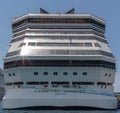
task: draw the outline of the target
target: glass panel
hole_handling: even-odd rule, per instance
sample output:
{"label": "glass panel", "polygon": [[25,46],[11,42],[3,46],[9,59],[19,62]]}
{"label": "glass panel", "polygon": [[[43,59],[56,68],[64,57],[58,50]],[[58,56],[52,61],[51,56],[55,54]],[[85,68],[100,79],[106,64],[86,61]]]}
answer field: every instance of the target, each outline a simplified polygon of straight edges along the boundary
{"label": "glass panel", "polygon": [[28,46],[35,46],[37,44],[34,42],[30,42],[29,41]]}
{"label": "glass panel", "polygon": [[86,47],[92,47],[92,43],[84,43]]}

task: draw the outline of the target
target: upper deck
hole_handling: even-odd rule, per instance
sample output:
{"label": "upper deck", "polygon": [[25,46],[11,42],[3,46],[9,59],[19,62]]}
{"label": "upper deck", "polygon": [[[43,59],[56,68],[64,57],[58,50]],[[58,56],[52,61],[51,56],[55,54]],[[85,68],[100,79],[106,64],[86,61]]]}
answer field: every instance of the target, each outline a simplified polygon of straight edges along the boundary
{"label": "upper deck", "polygon": [[105,20],[92,14],[27,14],[25,15],[24,15],[14,19],[13,22],[14,23],[18,22],[27,18],[62,18],[60,19],[64,18],[68,18],[71,19],[69,18],[73,19],[71,18],[76,19],[85,19],[86,18],[95,20],[103,24],[105,24]]}
{"label": "upper deck", "polygon": [[45,24],[43,23],[49,24],[47,23],[51,24],[55,23],[60,24],[83,24],[83,23],[87,24],[89,23],[97,25],[103,28],[105,28],[105,21],[102,19],[98,17],[91,14],[26,14],[28,15],[24,15],[20,17],[14,19],[12,23],[12,27],[16,27],[24,23],[41,23]]}

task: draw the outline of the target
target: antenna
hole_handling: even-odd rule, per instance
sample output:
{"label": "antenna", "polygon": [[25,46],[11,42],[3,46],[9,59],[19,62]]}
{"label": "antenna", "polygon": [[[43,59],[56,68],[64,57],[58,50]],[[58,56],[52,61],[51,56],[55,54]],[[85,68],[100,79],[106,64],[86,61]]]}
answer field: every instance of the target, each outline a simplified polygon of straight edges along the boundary
{"label": "antenna", "polygon": [[60,14],[60,9],[57,9],[57,14]]}

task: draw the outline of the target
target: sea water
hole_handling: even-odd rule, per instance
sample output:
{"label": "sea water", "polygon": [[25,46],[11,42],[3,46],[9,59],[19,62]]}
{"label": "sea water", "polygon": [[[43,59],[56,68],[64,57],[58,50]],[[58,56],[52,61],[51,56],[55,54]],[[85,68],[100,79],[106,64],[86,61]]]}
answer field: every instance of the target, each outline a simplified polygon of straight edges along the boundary
{"label": "sea water", "polygon": [[118,110],[2,110],[1,104],[1,100],[0,103],[0,113],[120,113],[120,112],[119,108]]}

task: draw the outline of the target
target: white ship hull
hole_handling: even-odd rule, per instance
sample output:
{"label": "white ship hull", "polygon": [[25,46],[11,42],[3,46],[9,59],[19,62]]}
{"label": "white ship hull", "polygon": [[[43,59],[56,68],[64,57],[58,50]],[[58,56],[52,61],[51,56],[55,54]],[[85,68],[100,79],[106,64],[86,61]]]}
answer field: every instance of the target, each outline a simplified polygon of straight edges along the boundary
{"label": "white ship hull", "polygon": [[104,20],[96,16],[89,14],[74,14],[70,13],[60,14],[44,14],[27,14],[20,17],[16,18],[12,21],[12,27],[13,35],[10,44],[9,49],[4,59],[4,73],[5,87],[6,93],[2,101],[2,105],[3,109],[11,109],[36,108],[36,107],[40,109],[44,108],[59,109],[76,109],[87,108],[110,109],[117,109],[117,100],[113,94],[116,68],[116,60],[114,56],[109,48],[109,44],[106,39],[105,33],[105,29],[106,25]]}
{"label": "white ship hull", "polygon": [[69,91],[65,92],[61,90],[62,91],[54,91],[42,90],[42,91],[37,89],[37,90],[33,88],[17,88],[9,90],[8,90],[2,101],[2,105],[3,109],[25,109],[29,108],[30,109],[34,108],[45,109],[72,109],[74,108],[79,109],[83,108],[88,109],[86,108],[104,109],[116,109],[117,107],[117,99],[113,96],[101,94],[92,94],[88,92],[82,92],[80,93],[72,91],[70,93]]}

